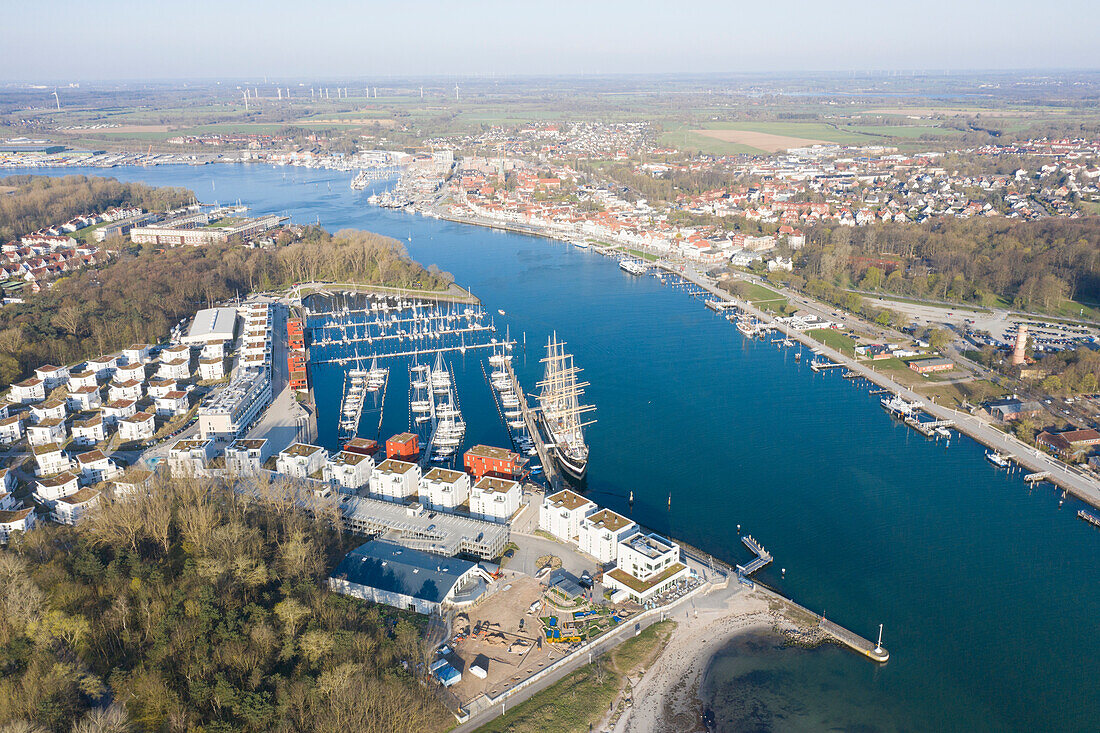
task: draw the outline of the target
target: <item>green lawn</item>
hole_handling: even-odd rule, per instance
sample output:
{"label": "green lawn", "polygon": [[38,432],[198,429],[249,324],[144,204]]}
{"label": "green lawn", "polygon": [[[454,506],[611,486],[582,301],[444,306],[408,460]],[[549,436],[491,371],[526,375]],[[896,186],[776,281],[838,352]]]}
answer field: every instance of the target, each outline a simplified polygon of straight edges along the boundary
{"label": "green lawn", "polygon": [[806,332],[810,337],[829,347],[837,350],[846,355],[853,355],[853,351],[856,343],[852,338],[834,329],[828,328],[823,329],[814,329]]}
{"label": "green lawn", "polygon": [[746,298],[755,305],[763,309],[767,308],[772,310],[777,311],[786,306],[788,302],[787,298],[772,290],[759,284],[745,281],[740,281],[747,290],[747,294]]}
{"label": "green lawn", "polygon": [[627,675],[636,673],[650,664],[660,651],[675,627],[675,622],[665,621],[648,627],[637,636],[626,640],[599,661],[585,666],[478,729],[478,733],[586,733],[607,714],[609,707],[619,695]]}
{"label": "green lawn", "polygon": [[827,141],[839,143],[873,143],[881,139],[844,128],[839,129],[830,124],[815,122],[775,122],[760,122],[706,123],[704,129],[753,131],[776,135]]}

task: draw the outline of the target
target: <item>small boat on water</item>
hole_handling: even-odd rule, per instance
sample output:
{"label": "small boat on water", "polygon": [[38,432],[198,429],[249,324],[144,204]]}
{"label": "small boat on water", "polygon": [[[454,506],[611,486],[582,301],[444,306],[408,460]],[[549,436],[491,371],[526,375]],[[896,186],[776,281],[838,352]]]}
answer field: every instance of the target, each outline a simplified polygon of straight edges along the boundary
{"label": "small boat on water", "polygon": [[1010,460],[1005,456],[996,451],[987,451],[985,455],[988,460],[995,465],[1002,468],[1006,468],[1010,467]]}

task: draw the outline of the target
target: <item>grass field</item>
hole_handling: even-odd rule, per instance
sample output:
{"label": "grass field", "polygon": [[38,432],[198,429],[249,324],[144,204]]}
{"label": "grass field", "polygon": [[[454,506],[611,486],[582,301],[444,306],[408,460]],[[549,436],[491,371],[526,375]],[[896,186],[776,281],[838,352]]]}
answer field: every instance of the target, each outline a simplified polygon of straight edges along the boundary
{"label": "grass field", "polygon": [[619,694],[627,676],[636,674],[650,664],[660,652],[675,627],[675,622],[666,621],[650,626],[638,635],[625,641],[598,662],[585,666],[479,729],[477,733],[542,733],[546,731],[557,733],[588,733],[596,723],[602,720]]}
{"label": "grass field", "polygon": [[741,281],[746,294],[745,298],[761,309],[770,309],[774,311],[778,311],[787,305],[788,299],[776,292],[759,284]]}
{"label": "grass field", "polygon": [[853,355],[856,342],[850,337],[834,329],[828,328],[822,329],[814,329],[806,332],[810,337],[829,347],[837,350],[846,355]]}

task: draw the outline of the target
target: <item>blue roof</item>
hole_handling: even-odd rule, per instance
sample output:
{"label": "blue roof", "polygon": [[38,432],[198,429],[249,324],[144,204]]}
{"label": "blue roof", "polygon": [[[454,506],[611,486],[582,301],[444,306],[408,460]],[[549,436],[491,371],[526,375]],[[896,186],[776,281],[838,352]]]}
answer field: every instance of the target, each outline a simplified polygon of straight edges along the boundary
{"label": "blue roof", "polygon": [[465,573],[477,566],[473,563],[423,552],[383,540],[372,540],[351,551],[337,566],[330,576],[365,586],[401,594],[436,603],[443,601]]}

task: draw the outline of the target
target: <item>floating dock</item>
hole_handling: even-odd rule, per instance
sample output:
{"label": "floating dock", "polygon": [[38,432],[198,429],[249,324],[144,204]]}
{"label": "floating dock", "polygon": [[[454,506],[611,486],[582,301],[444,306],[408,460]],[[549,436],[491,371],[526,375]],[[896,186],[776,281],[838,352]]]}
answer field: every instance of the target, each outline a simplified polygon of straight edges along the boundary
{"label": "floating dock", "polygon": [[1024,476],[1024,481],[1028,483],[1034,483],[1051,480],[1052,476],[1051,472],[1037,472],[1035,473],[1031,473]]}
{"label": "floating dock", "polygon": [[950,428],[955,426],[955,422],[951,420],[945,420],[922,422],[912,415],[904,418],[905,424],[911,427],[927,437],[931,437],[936,434],[938,428]]}
{"label": "floating dock", "polygon": [[737,565],[736,568],[740,575],[746,577],[757,571],[772,562],[773,558],[755,539],[750,536],[743,536],[742,541],[757,557],[745,565]]}
{"label": "floating dock", "polygon": [[1078,517],[1091,524],[1096,527],[1100,527],[1100,518],[1093,514],[1083,509],[1078,512]]}

